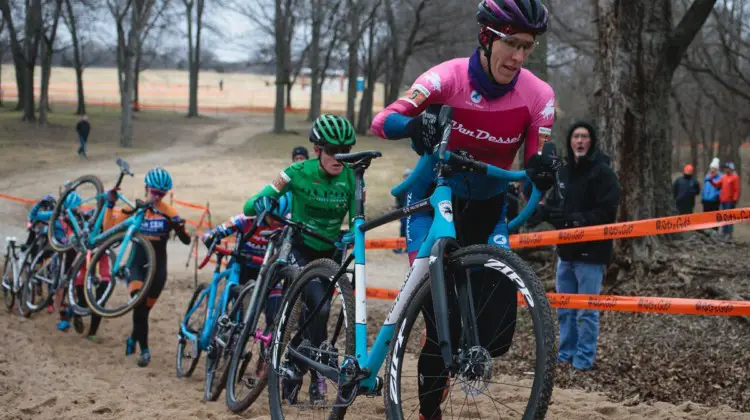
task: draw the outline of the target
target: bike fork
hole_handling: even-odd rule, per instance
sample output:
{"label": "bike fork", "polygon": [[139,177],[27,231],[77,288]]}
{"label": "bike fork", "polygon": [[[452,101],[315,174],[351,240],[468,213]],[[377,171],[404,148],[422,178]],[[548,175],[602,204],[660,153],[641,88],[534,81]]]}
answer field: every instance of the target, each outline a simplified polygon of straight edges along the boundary
{"label": "bike fork", "polygon": [[429,269],[430,275],[432,300],[435,313],[436,325],[438,336],[438,341],[445,366],[449,371],[453,371],[454,367],[450,329],[450,320],[448,314],[448,297],[445,278],[444,267],[444,257],[446,253],[458,248],[458,244],[454,238],[444,237],[436,240],[431,250]]}

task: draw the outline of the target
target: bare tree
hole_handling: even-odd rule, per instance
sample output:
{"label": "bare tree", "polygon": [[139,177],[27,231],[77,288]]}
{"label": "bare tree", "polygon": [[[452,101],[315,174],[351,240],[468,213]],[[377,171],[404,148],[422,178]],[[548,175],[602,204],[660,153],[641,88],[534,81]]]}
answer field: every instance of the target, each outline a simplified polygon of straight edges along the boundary
{"label": "bare tree", "polygon": [[360,104],[356,128],[358,134],[366,134],[369,130],[373,117],[374,93],[378,79],[383,75],[385,58],[389,52],[387,41],[387,35],[382,35],[383,30],[381,30],[383,25],[379,25],[375,19],[370,19],[368,23],[366,35],[367,36],[362,61],[364,72],[365,85]]}
{"label": "bare tree", "polygon": [[[332,54],[337,47],[340,39],[339,35],[342,21],[339,15],[341,0],[311,0],[311,30],[310,53],[308,57],[311,71],[310,81],[311,89],[310,105],[308,118],[311,122],[321,114],[322,93],[323,85],[326,79],[326,74],[329,67]],[[322,51],[325,51],[325,57],[321,60]],[[327,47],[322,45],[327,38]]]}
{"label": "bare tree", "polygon": [[135,83],[135,62],[140,50],[140,42],[142,31],[149,19],[156,0],[108,0],[108,7],[115,21],[117,33],[117,48],[118,80],[121,98],[121,117],[120,146],[125,147],[131,147],[133,134],[133,111],[132,102],[134,97]]}
{"label": "bare tree", "polygon": [[17,81],[19,96],[19,109],[23,108],[23,121],[36,121],[34,101],[34,71],[41,37],[42,25],[42,9],[41,0],[30,0],[24,4],[25,22],[24,26],[23,47],[19,40],[18,33],[12,18],[10,5],[8,0],[0,0],[0,9],[6,22],[11,42],[11,47],[17,74]]}
{"label": "bare tree", "polygon": [[175,17],[168,14],[171,4],[170,0],[154,0],[151,11],[145,22],[140,29],[138,45],[139,45],[135,60],[134,103],[133,111],[137,112],[140,111],[140,96],[139,98],[140,76],[141,72],[148,69],[153,58],[157,55],[156,50],[158,46],[152,48],[148,48],[148,40],[153,39],[157,44],[162,39],[162,35],[170,23],[170,18]]}
{"label": "bare tree", "polygon": [[[373,18],[383,0],[346,0],[347,26],[347,76],[348,80],[347,91],[347,98],[346,117],[351,121],[355,121],[355,103],[357,91],[357,81],[359,74],[359,50],[364,32],[368,29]],[[369,5],[369,13],[366,11]],[[366,66],[365,71],[370,70]]]}
{"label": "bare tree", "polygon": [[76,1],[76,8],[73,7],[71,0],[65,0],[65,12],[63,15],[63,19],[70,33],[73,50],[73,62],[76,75],[77,95],[77,102],[76,115],[82,115],[86,113],[86,109],[83,80],[83,73],[85,65],[81,33],[79,26],[81,19],[85,16],[91,13],[93,7],[89,2],[82,0]]}
{"label": "bare tree", "polygon": [[[676,27],[672,27],[672,6],[670,0],[597,0],[592,2],[597,15],[599,56],[597,63],[598,88],[596,96],[600,113],[597,119],[606,152],[610,155],[622,187],[619,220],[639,220],[668,215],[674,210],[670,192],[671,178],[670,174],[671,146],[668,140],[669,122],[669,95],[673,75],[690,44],[708,17],[716,0],[694,0]],[[639,240],[618,242],[617,259],[626,267],[633,263],[648,262],[657,243],[656,236]]]}
{"label": "bare tree", "polygon": [[[187,23],[188,53],[189,83],[189,98],[188,117],[194,117],[198,116],[198,84],[200,64],[201,38],[201,33],[203,25],[203,14],[205,6],[205,0],[183,0],[186,9]],[[195,19],[195,38],[193,35],[193,22]]]}
{"label": "bare tree", "polygon": [[273,14],[269,13],[271,0],[256,0],[252,2],[245,0],[237,0],[229,5],[230,9],[244,16],[255,24],[265,33],[273,37],[273,61],[275,65],[276,85],[276,95],[274,113],[274,133],[281,133],[285,132],[285,105],[290,105],[290,93],[292,84],[291,77],[293,71],[292,54],[292,44],[295,32],[295,24],[298,18],[297,13],[299,0],[273,0]]}
{"label": "bare tree", "polygon": [[[47,114],[49,110],[49,85],[51,77],[51,69],[53,53],[55,52],[54,47],[59,22],[62,10],[62,6],[63,0],[53,0],[47,2],[45,9],[45,22],[42,34],[42,49],[43,53],[42,60],[42,73],[40,94],[39,107],[40,112],[39,121],[42,124],[47,124],[48,120]],[[50,9],[53,5],[54,9]]]}
{"label": "bare tree", "polygon": [[450,37],[453,19],[445,19],[445,16],[450,16],[465,7],[461,2],[449,1],[438,2],[434,0],[384,0],[386,22],[389,29],[391,50],[388,59],[386,82],[385,102],[390,103],[395,101],[399,96],[407,62],[417,50],[430,48],[445,42],[446,37]]}
{"label": "bare tree", "polygon": [[[5,46],[4,41],[0,38],[0,86],[2,86],[2,66],[1,64],[4,60],[5,52]],[[5,27],[5,22],[4,17],[0,13],[0,36],[3,34]],[[3,107],[3,97],[2,90],[0,87],[0,107]]]}

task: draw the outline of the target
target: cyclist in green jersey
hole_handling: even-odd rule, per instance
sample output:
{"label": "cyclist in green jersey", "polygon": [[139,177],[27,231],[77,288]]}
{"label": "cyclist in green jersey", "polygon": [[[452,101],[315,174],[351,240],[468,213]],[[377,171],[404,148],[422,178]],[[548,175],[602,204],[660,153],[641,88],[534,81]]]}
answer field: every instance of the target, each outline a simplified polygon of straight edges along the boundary
{"label": "cyclist in green jersey", "polygon": [[[315,120],[309,134],[309,139],[314,145],[315,158],[295,163],[281,172],[274,181],[245,203],[244,212],[245,216],[252,216],[274,208],[278,198],[290,191],[292,196],[291,220],[303,223],[320,234],[334,240],[339,238],[344,218],[348,212],[350,225],[356,212],[355,197],[355,176],[353,170],[333,157],[340,153],[349,153],[356,140],[353,126],[345,118],[333,115],[323,115]],[[296,264],[301,267],[314,260],[322,258],[336,258],[338,249],[322,241],[303,234],[301,242],[294,244],[292,254]],[[328,315],[331,305],[328,301],[304,334],[314,347],[319,346],[326,340]],[[308,285],[305,294],[305,307],[313,309],[323,298],[330,279],[320,278]],[[309,392],[311,404],[321,403],[327,390],[325,377],[318,377],[313,371]],[[296,390],[300,383],[284,382],[284,398],[296,403]]]}

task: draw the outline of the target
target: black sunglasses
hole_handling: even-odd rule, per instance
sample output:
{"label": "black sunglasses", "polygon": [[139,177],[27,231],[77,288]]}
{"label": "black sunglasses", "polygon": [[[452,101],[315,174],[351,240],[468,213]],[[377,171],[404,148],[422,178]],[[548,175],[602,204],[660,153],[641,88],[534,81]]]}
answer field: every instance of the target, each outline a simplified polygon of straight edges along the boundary
{"label": "black sunglasses", "polygon": [[324,153],[330,156],[334,156],[337,154],[346,154],[350,152],[353,146],[343,145],[325,145],[323,148]]}

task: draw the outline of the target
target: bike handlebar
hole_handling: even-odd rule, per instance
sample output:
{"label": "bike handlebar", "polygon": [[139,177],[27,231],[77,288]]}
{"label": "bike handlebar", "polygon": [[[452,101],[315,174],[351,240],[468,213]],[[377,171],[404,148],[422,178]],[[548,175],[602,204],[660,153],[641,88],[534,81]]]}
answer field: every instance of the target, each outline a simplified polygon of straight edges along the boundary
{"label": "bike handlebar", "polygon": [[[407,191],[425,176],[431,176],[433,167],[440,164],[457,167],[464,172],[478,172],[489,177],[505,181],[520,181],[528,178],[525,170],[517,171],[510,171],[482,162],[471,159],[446,150],[452,128],[450,118],[452,111],[451,107],[443,105],[437,119],[445,126],[441,141],[432,154],[423,154],[414,169],[407,178],[391,190],[392,196],[399,196]],[[530,198],[519,215],[508,223],[508,228],[512,231],[521,226],[533,213],[542,196],[542,192],[532,183],[533,190]]]}

